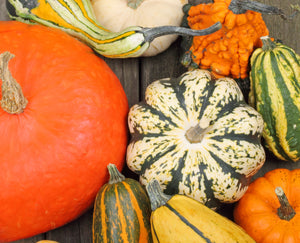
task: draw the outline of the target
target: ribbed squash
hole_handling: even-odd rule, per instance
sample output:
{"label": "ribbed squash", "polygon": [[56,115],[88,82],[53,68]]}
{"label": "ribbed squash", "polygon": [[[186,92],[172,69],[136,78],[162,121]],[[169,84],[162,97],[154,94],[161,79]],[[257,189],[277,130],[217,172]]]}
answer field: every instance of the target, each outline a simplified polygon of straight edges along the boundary
{"label": "ribbed squash", "polygon": [[220,201],[230,203],[238,200],[247,189],[250,179],[264,163],[265,159],[264,149],[261,143],[261,136],[263,128],[263,121],[261,115],[254,109],[245,103],[242,93],[234,80],[229,78],[213,80],[209,71],[198,69],[184,73],[180,78],[168,78],[156,81],[149,85],[146,90],[145,101],[131,107],[128,117],[131,140],[127,150],[127,163],[129,168],[140,176],[141,183],[145,185],[153,179],[157,179],[161,185],[165,193],[172,195],[177,193],[187,195],[205,204],[211,208],[217,207]]}
{"label": "ribbed squash", "polygon": [[93,221],[93,243],[103,243],[107,242],[114,243],[148,243],[152,243],[152,237],[150,229],[150,220],[151,210],[149,198],[143,186],[137,181],[131,178],[127,178],[118,171],[117,167],[113,163],[107,166],[110,176],[109,182],[102,187],[98,193],[94,204]]}
{"label": "ribbed squash", "polygon": [[199,202],[189,197],[182,195],[174,195],[171,197],[163,193],[158,182],[155,180],[149,183],[146,187],[151,202],[151,206],[153,211],[151,215],[151,230],[154,242],[165,243],[177,242],[178,243],[199,243],[204,242],[231,243],[235,242],[246,243],[256,243],[240,226],[205,206]]}
{"label": "ribbed squash", "polygon": [[251,84],[249,96],[249,103],[262,114],[264,121],[264,128],[263,135],[266,146],[275,156],[282,160],[297,161],[300,159],[300,70],[300,58],[293,49],[281,43],[274,42],[268,37],[262,37],[263,46],[255,51],[251,58],[251,65],[250,80]]}

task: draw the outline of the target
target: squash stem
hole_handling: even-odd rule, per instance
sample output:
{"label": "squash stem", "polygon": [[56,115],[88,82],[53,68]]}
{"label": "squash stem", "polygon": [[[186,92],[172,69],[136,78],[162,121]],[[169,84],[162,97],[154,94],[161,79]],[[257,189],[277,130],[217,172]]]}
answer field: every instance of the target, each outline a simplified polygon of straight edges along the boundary
{"label": "squash stem", "polygon": [[108,171],[110,176],[108,184],[113,184],[121,182],[125,180],[125,176],[119,172],[119,171],[115,165],[113,164],[109,164],[107,167]]}
{"label": "squash stem", "polygon": [[24,97],[21,86],[17,83],[17,81],[13,78],[8,66],[9,61],[15,56],[9,52],[5,52],[0,55],[0,77],[2,80],[2,85],[1,87],[2,91],[1,108],[5,111],[10,114],[19,114],[23,112],[26,107],[28,102],[26,98]]}
{"label": "squash stem", "polygon": [[127,6],[133,9],[137,9],[144,0],[127,0]]}
{"label": "squash stem", "polygon": [[248,0],[232,0],[228,8],[230,10],[235,14],[242,14],[249,10],[264,14],[268,14],[279,15],[284,19],[287,19],[287,17],[282,10],[276,7],[264,4],[259,2]]}
{"label": "squash stem", "polygon": [[205,132],[208,128],[202,128],[198,123],[197,125],[188,129],[185,134],[186,139],[191,143],[200,143],[202,140],[204,136]]}
{"label": "squash stem", "polygon": [[264,37],[260,37],[261,40],[263,44],[262,49],[264,51],[269,51],[273,50],[276,46],[275,42],[272,41],[271,38],[270,38],[267,36],[262,36]]}
{"label": "squash stem", "polygon": [[173,26],[162,26],[150,28],[143,28],[143,32],[145,39],[146,42],[150,42],[154,40],[156,38],[160,36],[172,34],[175,34],[185,36],[199,36],[208,35],[217,31],[221,29],[222,25],[219,21],[206,29],[198,30],[188,28]]}
{"label": "squash stem", "polygon": [[279,201],[281,206],[277,209],[278,217],[279,215],[280,219],[286,220],[289,221],[296,215],[296,213],[292,206],[290,204],[282,188],[280,187],[276,187],[275,190],[276,195]]}
{"label": "squash stem", "polygon": [[146,186],[146,190],[148,194],[151,203],[151,207],[152,211],[154,211],[158,208],[164,205],[170,200],[172,196],[163,193],[159,183],[155,178],[154,180],[150,181]]}

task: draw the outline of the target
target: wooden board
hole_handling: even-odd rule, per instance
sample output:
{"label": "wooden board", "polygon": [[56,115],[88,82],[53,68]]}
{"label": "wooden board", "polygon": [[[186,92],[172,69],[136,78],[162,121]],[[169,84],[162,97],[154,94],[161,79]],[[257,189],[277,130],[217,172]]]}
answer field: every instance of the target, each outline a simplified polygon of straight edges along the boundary
{"label": "wooden board", "polygon": [[[184,67],[179,63],[180,51],[180,37],[168,50],[154,57],[146,57],[126,59],[110,59],[104,58],[108,64],[118,77],[122,84],[127,95],[130,107],[144,98],[145,89],[149,83],[160,78],[171,77],[176,77],[186,71]],[[92,208],[86,212],[86,213],[76,220],[60,228],[35,236],[31,238],[17,241],[14,243],[33,243],[43,239],[54,240],[64,243],[92,243]],[[292,20],[284,20],[277,16],[267,16],[263,15],[270,32],[270,36],[280,40],[294,49],[300,55],[300,15]],[[266,162],[261,170],[256,174],[254,178],[260,177],[270,170],[277,168],[283,167],[291,169],[300,168],[300,163],[278,161],[268,153]],[[291,0],[287,1],[275,0],[259,0],[261,2],[280,7],[288,13],[292,13],[287,3],[292,4],[300,3],[299,0]],[[5,0],[0,0],[0,21],[9,21],[5,6]],[[230,218],[232,217],[232,205],[225,205],[219,212]],[[129,171],[125,169],[124,173],[129,176],[133,176]]]}

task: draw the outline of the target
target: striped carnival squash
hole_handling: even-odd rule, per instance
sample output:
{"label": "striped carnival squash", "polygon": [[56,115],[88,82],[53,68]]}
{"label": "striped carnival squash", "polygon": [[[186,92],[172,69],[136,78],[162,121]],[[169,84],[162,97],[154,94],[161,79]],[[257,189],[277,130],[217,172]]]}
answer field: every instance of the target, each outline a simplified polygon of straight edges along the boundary
{"label": "striped carnival squash", "polygon": [[256,110],[262,114],[264,121],[264,128],[263,135],[266,147],[278,158],[282,160],[293,161],[298,161],[300,158],[300,72],[300,58],[293,49],[281,43],[274,42],[268,37],[262,37],[263,44],[262,48],[256,49],[251,58],[250,87],[249,102]]}
{"label": "striped carnival squash", "polygon": [[264,163],[265,159],[264,149],[261,143],[261,136],[263,128],[263,121],[261,115],[246,103],[236,82],[231,78],[212,79],[209,71],[196,69],[187,72],[178,78],[169,78],[155,81],[146,88],[145,101],[131,107],[128,116],[128,122],[131,135],[131,140],[127,148],[127,163],[129,168],[140,176],[141,183],[145,185],[153,179],[157,179],[161,185],[165,193],[171,195],[179,193],[187,195],[203,203],[211,208],[217,208],[220,202],[230,203],[238,200],[247,189],[250,179]]}
{"label": "striped carnival squash", "polygon": [[255,243],[255,241],[239,226],[230,220],[214,211],[197,201],[187,196],[178,194],[171,196],[164,194],[161,190],[159,183],[155,180],[152,180],[146,187],[151,203],[152,212],[151,217],[151,230],[153,237],[153,242],[168,243],[174,242],[181,243],[199,243],[203,242],[232,243],[240,242],[243,243]]}
{"label": "striped carnival squash", "polygon": [[98,193],[94,205],[93,220],[93,224],[92,228],[93,232],[93,243],[103,243],[107,242],[114,243],[118,242],[121,243],[152,243],[152,237],[150,229],[150,222],[151,208],[149,199],[145,189],[139,182],[131,178],[127,178],[118,171],[117,167],[113,163],[107,166],[110,176],[109,182],[103,186]]}

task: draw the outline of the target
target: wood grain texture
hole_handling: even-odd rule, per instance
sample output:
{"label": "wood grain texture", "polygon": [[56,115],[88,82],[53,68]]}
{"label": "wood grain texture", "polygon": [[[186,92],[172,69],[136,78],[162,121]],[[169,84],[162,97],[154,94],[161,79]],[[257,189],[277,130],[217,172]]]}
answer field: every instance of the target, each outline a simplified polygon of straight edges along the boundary
{"label": "wood grain texture", "polygon": [[[187,70],[178,62],[181,54],[180,43],[180,37],[168,50],[154,57],[147,57],[126,59],[122,60],[118,59],[104,59],[119,78],[127,95],[128,101],[130,106],[138,102],[143,99],[145,90],[148,84],[158,79],[169,77],[177,77]],[[58,241],[61,243],[92,243],[92,209],[89,209],[86,213],[76,220],[62,227],[31,238],[17,241],[14,243],[34,243],[40,240],[45,239]],[[290,46],[300,55],[300,14],[292,20],[284,20],[278,16],[263,16],[270,32],[270,36],[280,40],[285,44]],[[298,163],[279,161],[272,156],[271,154],[267,153],[267,160],[262,169],[256,174],[254,178],[260,177],[270,170],[282,167],[291,169],[300,168],[300,164]],[[291,14],[292,12],[289,4],[300,4],[300,0],[291,0],[287,1],[277,0],[258,0],[261,2],[282,8],[286,13]],[[0,0],[0,21],[9,20],[5,6],[5,0]],[[232,219],[232,209],[233,205],[224,205],[219,212]],[[136,178],[136,175],[133,174],[125,167],[124,174],[130,177]],[[190,0],[197,2],[209,2],[209,0]]]}

